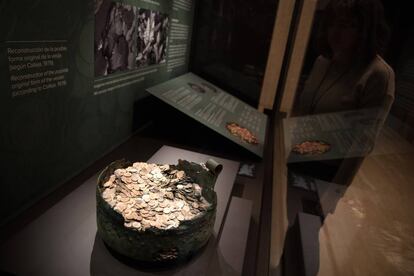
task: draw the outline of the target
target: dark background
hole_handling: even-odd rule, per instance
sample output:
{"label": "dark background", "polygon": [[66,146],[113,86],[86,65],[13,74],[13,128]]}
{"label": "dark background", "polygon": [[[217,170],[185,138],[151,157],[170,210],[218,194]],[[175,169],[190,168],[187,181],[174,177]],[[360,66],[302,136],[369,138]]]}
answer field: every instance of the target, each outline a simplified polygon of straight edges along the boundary
{"label": "dark background", "polygon": [[193,43],[190,69],[195,73],[221,87],[252,106],[258,105],[273,29],[278,1],[268,0],[247,1],[243,0],[198,0],[195,18],[195,31],[193,35]]}

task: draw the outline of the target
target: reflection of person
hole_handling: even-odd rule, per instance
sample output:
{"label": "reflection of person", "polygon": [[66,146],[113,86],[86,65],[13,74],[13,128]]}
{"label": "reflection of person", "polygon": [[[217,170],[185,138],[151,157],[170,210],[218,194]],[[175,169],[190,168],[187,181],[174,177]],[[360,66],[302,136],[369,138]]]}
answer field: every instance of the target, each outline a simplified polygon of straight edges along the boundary
{"label": "reflection of person", "polygon": [[190,83],[186,83],[190,86],[190,88],[193,90],[200,93],[206,93],[205,89],[202,87],[200,85],[189,82]]}
{"label": "reflection of person", "polygon": [[[334,212],[338,201],[342,197],[358,171],[368,151],[354,158],[351,153],[354,149],[358,149],[361,143],[367,148],[372,149],[376,135],[366,135],[367,128],[373,132],[377,133],[389,110],[394,98],[394,73],[390,66],[384,61],[380,55],[384,48],[387,35],[387,28],[384,22],[383,9],[380,0],[331,0],[325,10],[319,36],[317,40],[320,55],[315,62],[302,92],[299,96],[296,107],[293,113],[300,116],[318,114],[318,118],[328,124],[330,129],[341,130],[341,125],[335,125],[334,117],[346,113],[350,114],[355,110],[363,114],[368,112],[368,117],[376,118],[368,126],[352,129],[353,133],[348,129],[343,131],[343,137],[336,131],[334,141],[328,141],[334,151],[336,146],[341,155],[329,160],[313,161],[289,164],[289,174],[293,180],[303,178],[309,192],[298,194],[296,190],[288,188],[288,214],[295,214],[298,206],[303,206],[304,213],[310,210],[323,220],[330,213]],[[320,227],[313,227],[319,223],[319,218],[307,215],[307,221],[314,220],[311,227],[305,224],[306,236],[317,241]],[[297,272],[301,274],[317,274],[318,258],[319,254],[318,241],[313,246],[308,247],[305,253],[309,256],[315,256],[313,271]],[[295,225],[288,230],[285,243],[288,246],[296,242],[295,231],[299,220],[295,220]],[[285,258],[289,260],[289,251],[285,251]],[[294,222],[294,217],[289,217],[290,223]]]}
{"label": "reflection of person", "polygon": [[385,106],[389,108],[394,96],[394,74],[392,69],[379,55],[384,48],[388,30],[384,21],[382,5],[379,0],[333,0],[327,5],[318,41],[318,47],[321,54],[315,62],[298,102],[297,115],[305,115]]}
{"label": "reflection of person", "polygon": [[[351,147],[357,147],[358,140],[363,142],[367,148],[372,149],[377,135],[394,99],[394,73],[391,67],[379,56],[384,49],[388,31],[383,14],[383,8],[380,0],[331,0],[326,8],[318,38],[318,48],[321,54],[315,62],[302,92],[299,96],[297,107],[293,113],[302,116],[306,115],[358,110],[369,110],[371,116],[378,118],[368,127],[374,135],[366,135],[367,130],[361,131]],[[344,155],[343,158],[331,161],[313,162],[305,165],[301,164],[302,168],[313,173],[320,171],[320,176],[329,174],[335,177],[335,181],[349,184],[364,158],[348,158]]]}

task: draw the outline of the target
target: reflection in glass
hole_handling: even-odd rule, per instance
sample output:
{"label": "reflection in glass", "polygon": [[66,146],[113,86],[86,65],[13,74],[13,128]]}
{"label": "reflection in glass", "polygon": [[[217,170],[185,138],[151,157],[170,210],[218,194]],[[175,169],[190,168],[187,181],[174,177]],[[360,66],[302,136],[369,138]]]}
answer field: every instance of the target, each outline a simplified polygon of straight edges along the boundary
{"label": "reflection in glass", "polygon": [[[322,224],[316,230],[303,223],[299,228],[313,241],[314,248],[307,247],[303,251],[303,258],[316,257],[316,270],[319,275],[410,275],[414,273],[414,240],[412,236],[414,229],[414,218],[412,214],[414,187],[414,147],[413,143],[414,123],[413,25],[412,16],[408,4],[385,1],[387,20],[391,27],[391,41],[387,48],[388,29],[385,25],[381,1],[367,0],[354,1],[332,0],[317,12],[315,22],[315,31],[312,35],[302,73],[303,82],[299,85],[292,117],[283,121],[289,173],[287,202],[290,227],[286,237],[285,250],[285,260],[296,260],[290,252],[295,245],[294,226],[300,224],[296,218],[301,213],[314,216]],[[288,270],[297,269],[293,264]],[[302,245],[311,243],[302,240]]]}
{"label": "reflection in glass", "polygon": [[[300,116],[320,115],[311,118],[320,122],[319,130],[312,129],[314,135],[311,140],[296,141],[296,149],[303,152],[311,148],[329,148],[325,153],[308,156],[308,161],[324,159],[315,163],[300,164],[296,167],[312,167],[311,171],[315,177],[343,184],[349,184],[353,175],[361,163],[363,158],[371,151],[375,143],[375,139],[389,111],[394,99],[394,93],[395,79],[393,70],[381,56],[386,44],[388,29],[384,20],[383,9],[379,1],[330,1],[325,10],[319,28],[316,40],[316,44],[319,55],[316,59],[302,90],[299,94],[293,115]],[[329,139],[323,139],[326,134],[326,128],[334,128],[339,130]],[[307,128],[306,123],[307,119],[302,119],[302,127]],[[351,116],[361,117],[356,123]],[[319,158],[325,154],[326,158]],[[353,115],[353,110],[358,112]],[[364,150],[360,149],[363,144]]]}

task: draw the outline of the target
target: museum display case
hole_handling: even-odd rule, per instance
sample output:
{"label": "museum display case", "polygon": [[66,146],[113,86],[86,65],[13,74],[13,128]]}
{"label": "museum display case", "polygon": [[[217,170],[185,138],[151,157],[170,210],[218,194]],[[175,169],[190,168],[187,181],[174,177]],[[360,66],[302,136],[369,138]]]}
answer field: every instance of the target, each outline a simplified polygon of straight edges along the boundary
{"label": "museum display case", "polygon": [[[48,0],[0,3],[0,13],[7,26],[0,31],[2,57],[1,61],[2,117],[0,146],[7,173],[2,176],[2,183],[11,183],[1,195],[1,235],[0,272],[15,275],[101,275],[106,273],[124,275],[156,275],[160,273],[190,275],[233,274],[255,274],[259,244],[262,230],[262,198],[267,179],[265,171],[270,155],[271,118],[256,109],[270,44],[277,5],[271,1],[258,2],[252,10],[241,1],[219,1],[214,3],[185,0],[137,0],[123,1],[101,0],[56,2]],[[225,37],[233,36],[234,40],[225,49],[227,60],[223,65],[203,64],[198,60],[209,52],[199,48],[205,39],[220,31],[225,24],[226,28],[212,43],[217,51],[216,61],[223,56]],[[257,21],[265,27],[254,40],[261,44],[251,51],[252,42],[243,46],[241,29],[247,27],[250,32]],[[223,23],[204,33],[203,26],[207,18],[219,15]],[[245,26],[240,17],[234,22],[234,7],[242,4],[244,15],[250,15],[251,22]],[[227,78],[218,80],[225,70]],[[230,77],[235,72],[239,72],[237,79]],[[115,160],[134,160],[129,163]]]}
{"label": "museum display case", "polygon": [[80,1],[26,0],[1,2],[0,55],[0,145],[2,165],[0,203],[0,274],[13,275],[317,275],[410,275],[413,271],[412,208],[413,122],[412,25],[407,4],[378,0],[347,1],[343,0],[262,0],[253,2],[238,0],[96,0]]}

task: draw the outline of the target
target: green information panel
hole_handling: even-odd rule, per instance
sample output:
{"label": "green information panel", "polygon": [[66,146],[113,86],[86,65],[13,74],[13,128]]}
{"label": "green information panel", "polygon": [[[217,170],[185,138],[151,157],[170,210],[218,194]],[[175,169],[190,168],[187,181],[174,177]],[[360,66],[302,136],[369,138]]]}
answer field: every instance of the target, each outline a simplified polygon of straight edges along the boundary
{"label": "green information panel", "polygon": [[267,116],[212,84],[192,73],[188,73],[179,77],[147,89],[148,92],[203,124],[257,155],[262,157],[263,153],[267,121]]}

